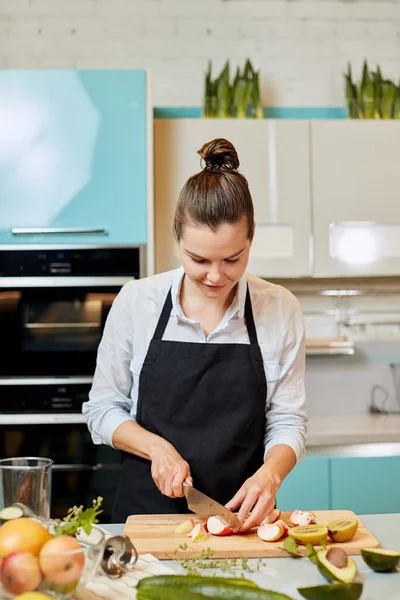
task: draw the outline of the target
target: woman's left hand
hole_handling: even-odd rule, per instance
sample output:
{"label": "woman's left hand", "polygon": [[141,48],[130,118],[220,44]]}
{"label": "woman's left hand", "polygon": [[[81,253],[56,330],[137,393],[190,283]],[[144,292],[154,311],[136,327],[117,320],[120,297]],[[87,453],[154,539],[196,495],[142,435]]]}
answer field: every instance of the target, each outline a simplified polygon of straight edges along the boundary
{"label": "woman's left hand", "polygon": [[239,531],[243,532],[253,527],[260,525],[267,515],[271,513],[275,505],[275,496],[279,486],[275,480],[272,473],[266,469],[265,465],[251,477],[247,479],[235,495],[226,505],[228,509],[233,511],[239,507],[238,518],[243,524]]}

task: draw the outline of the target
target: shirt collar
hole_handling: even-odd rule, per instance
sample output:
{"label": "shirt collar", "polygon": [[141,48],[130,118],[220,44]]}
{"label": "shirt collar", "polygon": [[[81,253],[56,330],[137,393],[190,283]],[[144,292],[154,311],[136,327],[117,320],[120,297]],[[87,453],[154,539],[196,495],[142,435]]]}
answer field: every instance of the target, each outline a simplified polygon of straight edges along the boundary
{"label": "shirt collar", "polygon": [[[245,301],[247,289],[247,278],[245,272],[238,283],[237,292],[233,301],[227,312],[227,318],[230,319],[236,316],[243,319],[244,315]],[[183,279],[185,273],[182,266],[176,270],[176,274],[173,280],[171,291],[173,308],[172,309],[173,314],[179,318],[188,321],[192,321],[184,316],[180,302],[180,292]]]}

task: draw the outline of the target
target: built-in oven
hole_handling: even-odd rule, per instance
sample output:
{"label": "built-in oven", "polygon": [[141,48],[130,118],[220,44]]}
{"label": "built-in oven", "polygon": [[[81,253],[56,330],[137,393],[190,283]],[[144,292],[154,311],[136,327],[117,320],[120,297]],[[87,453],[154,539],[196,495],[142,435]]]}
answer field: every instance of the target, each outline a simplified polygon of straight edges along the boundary
{"label": "built-in oven", "polygon": [[120,453],[110,447],[94,445],[81,413],[82,403],[87,400],[96,363],[97,349],[112,302],[124,283],[144,275],[144,247],[30,247],[0,250],[0,333],[3,349],[0,365],[0,457],[23,456],[48,456],[54,460],[52,486],[52,517],[64,516],[71,505],[91,505],[92,499],[100,495],[103,499],[102,522],[109,522],[120,469]]}

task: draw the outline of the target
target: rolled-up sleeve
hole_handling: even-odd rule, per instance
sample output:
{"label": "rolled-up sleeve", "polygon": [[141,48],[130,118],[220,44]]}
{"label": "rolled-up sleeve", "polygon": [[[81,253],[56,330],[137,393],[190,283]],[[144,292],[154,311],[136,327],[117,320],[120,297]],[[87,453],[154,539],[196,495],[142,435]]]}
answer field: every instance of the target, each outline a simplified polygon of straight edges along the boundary
{"label": "rolled-up sleeve", "polygon": [[282,294],[280,315],[281,319],[281,337],[280,341],[281,353],[278,372],[275,381],[268,385],[266,409],[265,454],[275,445],[282,444],[290,446],[294,451],[299,462],[304,456],[307,427],[307,418],[305,406],[305,333],[304,322],[300,302],[289,292]]}
{"label": "rolled-up sleeve", "polygon": [[82,412],[84,416],[94,444],[106,444],[112,446],[112,436],[117,427],[127,420],[131,420],[132,400],[130,396],[132,381],[130,366],[132,359],[132,293],[130,281],[123,287],[115,299],[108,315],[100,344],[98,349],[96,367],[92,387],[89,393],[89,400],[82,405]]}

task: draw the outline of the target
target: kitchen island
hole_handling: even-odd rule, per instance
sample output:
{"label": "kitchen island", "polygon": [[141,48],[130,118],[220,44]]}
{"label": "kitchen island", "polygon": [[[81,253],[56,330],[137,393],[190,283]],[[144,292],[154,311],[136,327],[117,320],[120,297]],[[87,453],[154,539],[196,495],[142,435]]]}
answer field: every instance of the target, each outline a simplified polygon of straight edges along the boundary
{"label": "kitchen island", "polygon": [[[248,559],[248,564],[255,571],[251,572],[244,571],[244,575],[264,588],[275,590],[284,593],[297,600],[301,598],[297,591],[297,587],[303,586],[320,585],[326,583],[315,567],[307,558],[295,559],[289,558],[270,558],[262,560],[263,565],[257,567],[259,559]],[[376,573],[370,570],[360,556],[353,556],[359,571],[357,578],[365,584],[361,600],[400,600],[400,571],[388,573]],[[367,527],[378,539],[382,547],[400,551],[400,513],[395,514],[375,515],[364,515],[359,517]],[[106,524],[102,526],[112,534],[123,533],[123,524]],[[163,563],[179,573],[185,573],[178,561],[163,561]],[[238,571],[238,576],[243,571]]]}

